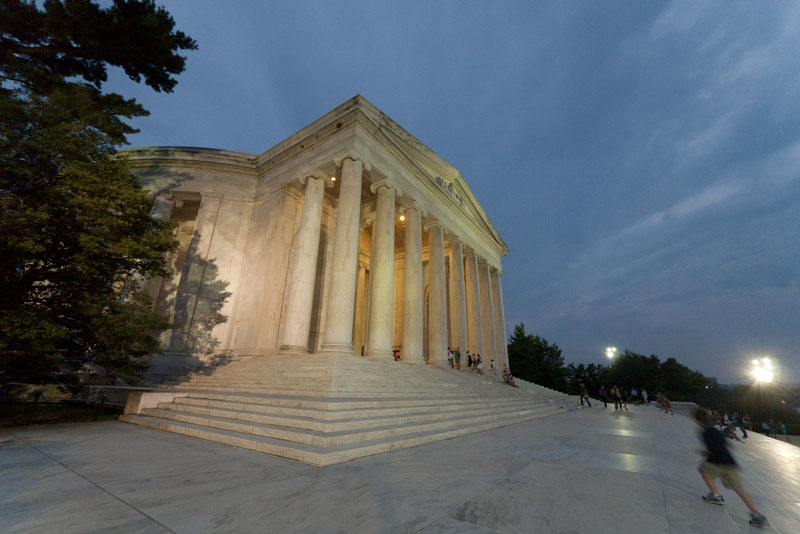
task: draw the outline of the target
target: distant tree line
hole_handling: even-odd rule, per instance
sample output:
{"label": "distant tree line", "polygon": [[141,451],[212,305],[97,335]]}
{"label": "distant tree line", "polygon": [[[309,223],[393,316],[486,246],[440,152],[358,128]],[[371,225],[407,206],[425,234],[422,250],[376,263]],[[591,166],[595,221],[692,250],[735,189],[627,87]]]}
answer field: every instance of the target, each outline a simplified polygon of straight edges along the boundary
{"label": "distant tree line", "polygon": [[626,350],[607,364],[564,364],[561,348],[539,336],[526,333],[523,323],[515,326],[508,344],[509,363],[514,376],[553,389],[575,395],[579,393],[579,384],[583,381],[591,397],[597,397],[602,384],[609,390],[614,384],[629,392],[634,387],[639,391],[644,387],[652,398],[659,391],[674,401],[691,401],[705,407],[731,413],[749,414],[753,423],[753,429],[760,432],[762,422],[784,422],[793,434],[800,434],[800,414],[796,407],[800,405],[800,388],[777,384],[763,385],[719,385],[716,379],[690,369],[671,356],[663,361],[656,355],[645,356]]}
{"label": "distant tree line", "polygon": [[628,391],[634,387],[638,390],[644,388],[652,395],[660,391],[675,401],[691,401],[701,392],[717,385],[716,379],[690,369],[671,357],[662,362],[657,355],[646,356],[626,350],[607,365],[599,364],[569,364],[565,366],[561,350],[556,343],[551,343],[539,336],[526,333],[522,323],[515,327],[508,344],[509,360],[513,373],[520,378],[554,389],[572,394],[579,393],[579,383],[584,382],[591,396],[596,396],[602,384],[609,390],[614,384]]}

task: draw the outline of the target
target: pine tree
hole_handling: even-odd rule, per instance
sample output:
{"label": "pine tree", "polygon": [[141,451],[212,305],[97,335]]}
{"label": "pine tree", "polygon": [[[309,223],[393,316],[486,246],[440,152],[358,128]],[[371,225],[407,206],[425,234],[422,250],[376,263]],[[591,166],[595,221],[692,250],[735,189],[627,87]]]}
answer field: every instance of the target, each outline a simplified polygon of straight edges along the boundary
{"label": "pine tree", "polygon": [[151,1],[117,1],[105,8],[90,0],[47,0],[40,9],[32,2],[5,0],[0,5],[0,236],[0,374],[0,383],[15,382],[77,384],[78,373],[101,367],[109,376],[134,381],[143,373],[142,357],[160,349],[154,335],[170,325],[151,312],[147,296],[130,281],[163,273],[163,255],[175,245],[168,225],[149,217],[150,202],[116,149],[134,131],[123,119],[148,114],[137,102],[101,90],[110,66],[121,67],[132,80],[145,83],[156,91],[171,92],[186,60],[176,52],[196,48],[195,41],[175,29],[171,15]]}

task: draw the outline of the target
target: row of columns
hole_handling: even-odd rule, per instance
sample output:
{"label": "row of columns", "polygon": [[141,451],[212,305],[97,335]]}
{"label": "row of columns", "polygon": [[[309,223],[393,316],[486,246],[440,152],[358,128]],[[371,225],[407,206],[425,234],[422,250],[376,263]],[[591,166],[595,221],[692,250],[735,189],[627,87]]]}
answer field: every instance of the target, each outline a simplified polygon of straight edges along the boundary
{"label": "row of columns", "polygon": [[[353,352],[353,327],[358,268],[362,175],[370,166],[356,155],[349,153],[335,162],[342,169],[327,300],[326,323],[321,352]],[[448,242],[451,261],[450,279],[452,344],[483,355],[492,354],[500,366],[507,363],[504,322],[499,274],[470,250],[465,253],[461,241]],[[289,290],[281,351],[307,352],[325,184],[326,176],[317,171],[302,177],[306,190],[300,225],[294,239],[289,275]],[[393,357],[392,342],[395,204],[400,191],[385,179],[372,184],[370,188],[377,198],[373,231],[368,329],[366,339],[366,356]],[[423,326],[422,217],[426,214],[415,202],[402,205],[401,212],[406,216],[403,294],[402,360],[412,363],[425,363],[423,351]],[[429,298],[429,364],[446,365],[448,337],[444,229],[440,222],[434,221],[425,225],[429,240],[430,293]]]}

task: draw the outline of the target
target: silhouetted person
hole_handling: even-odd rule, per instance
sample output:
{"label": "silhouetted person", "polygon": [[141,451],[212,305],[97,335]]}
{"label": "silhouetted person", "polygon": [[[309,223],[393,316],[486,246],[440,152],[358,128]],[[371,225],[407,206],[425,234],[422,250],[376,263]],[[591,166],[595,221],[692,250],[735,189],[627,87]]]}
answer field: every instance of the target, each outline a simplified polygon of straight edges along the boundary
{"label": "silhouetted person", "polygon": [[715,480],[719,477],[725,487],[736,492],[751,512],[750,525],[757,527],[763,527],[766,523],[766,517],[758,511],[750,497],[744,489],[741,483],[736,463],[727,449],[724,435],[715,429],[707,412],[703,409],[698,407],[694,413],[694,421],[702,428],[701,436],[706,448],[697,450],[698,453],[706,458],[699,467],[699,471],[710,492],[702,497],[704,501],[718,505],[725,505],[724,497],[718,492]]}

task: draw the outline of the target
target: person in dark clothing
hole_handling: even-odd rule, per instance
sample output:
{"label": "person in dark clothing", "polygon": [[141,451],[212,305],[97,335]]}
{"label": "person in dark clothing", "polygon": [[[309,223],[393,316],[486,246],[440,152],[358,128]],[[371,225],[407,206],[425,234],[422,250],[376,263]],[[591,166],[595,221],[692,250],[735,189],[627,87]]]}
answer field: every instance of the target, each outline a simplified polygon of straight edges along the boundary
{"label": "person in dark clothing", "polygon": [[727,448],[724,435],[714,427],[709,415],[704,409],[698,407],[694,413],[694,420],[702,429],[700,435],[705,445],[706,450],[698,449],[698,454],[705,457],[698,469],[710,492],[702,497],[704,501],[714,504],[721,505],[725,504],[724,498],[718,492],[715,480],[720,478],[724,486],[735,491],[751,512],[751,518],[749,522],[752,526],[763,527],[766,523],[766,517],[758,511],[749,495],[744,489],[740,480],[736,463]]}
{"label": "person in dark clothing", "polygon": [[607,401],[607,391],[604,386],[605,385],[601,385],[599,392],[600,397],[604,404],[604,408],[608,406]]}
{"label": "person in dark clothing", "polygon": [[582,407],[584,404],[584,399],[585,399],[588,405],[588,407],[592,407],[586,388],[585,384],[582,382],[580,384],[580,400]]}

